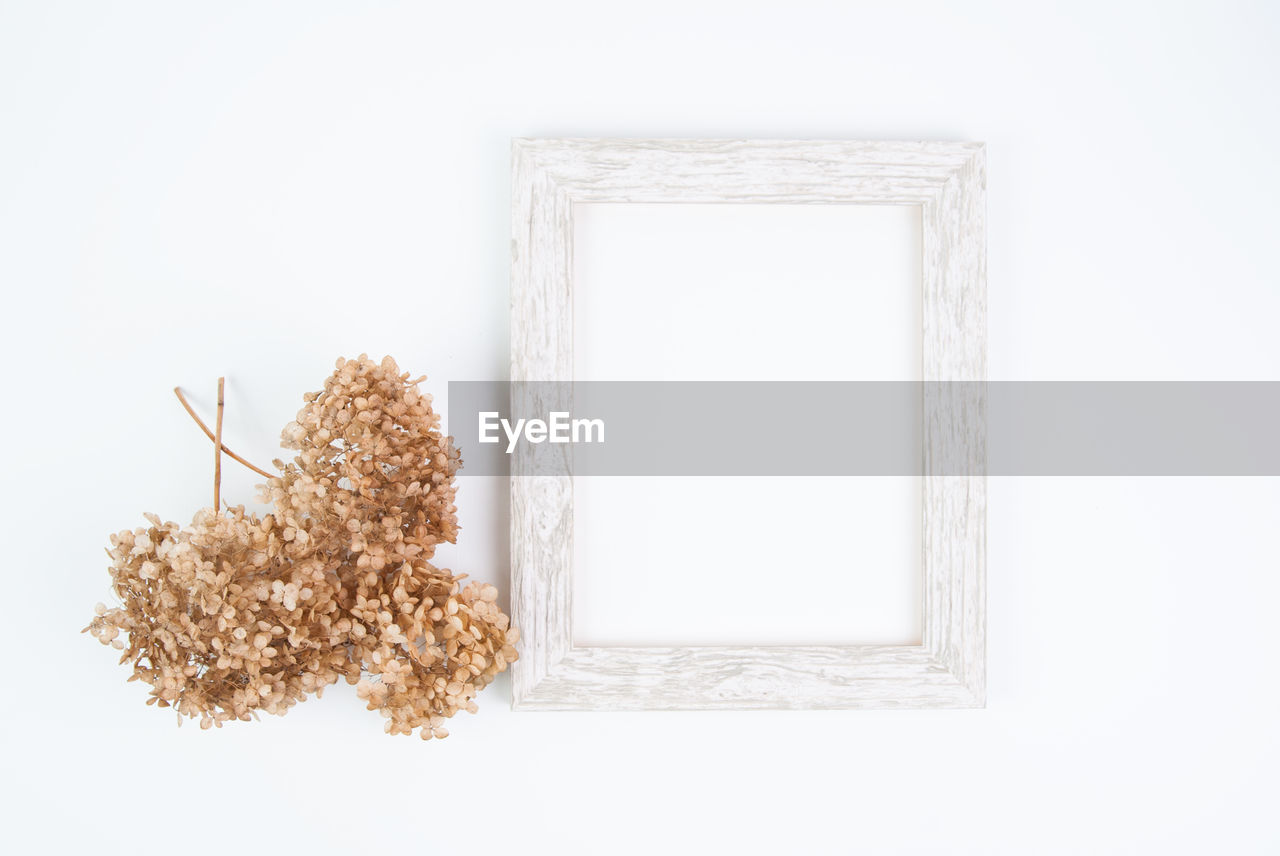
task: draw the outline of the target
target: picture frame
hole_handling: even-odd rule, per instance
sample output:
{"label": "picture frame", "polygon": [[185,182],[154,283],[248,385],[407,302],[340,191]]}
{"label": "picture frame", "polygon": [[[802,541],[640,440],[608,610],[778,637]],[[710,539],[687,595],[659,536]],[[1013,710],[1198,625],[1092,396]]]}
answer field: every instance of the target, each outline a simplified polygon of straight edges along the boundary
{"label": "picture frame", "polygon": [[[806,140],[523,139],[512,141],[511,380],[514,397],[538,395],[542,386],[519,381],[572,381],[574,203],[621,202],[860,204],[920,205],[923,213],[923,370],[924,406],[922,507],[923,633],[918,645],[625,647],[579,647],[572,638],[573,477],[537,474],[519,448],[512,457],[510,486],[512,619],[521,632],[520,658],[512,667],[512,709],[609,710],[678,709],[967,708],[986,705],[985,574],[986,480],[985,395],[949,407],[950,382],[962,382],[968,396],[986,380],[986,300],[985,147],[983,143]],[[511,401],[516,413],[544,410],[537,401]]]}

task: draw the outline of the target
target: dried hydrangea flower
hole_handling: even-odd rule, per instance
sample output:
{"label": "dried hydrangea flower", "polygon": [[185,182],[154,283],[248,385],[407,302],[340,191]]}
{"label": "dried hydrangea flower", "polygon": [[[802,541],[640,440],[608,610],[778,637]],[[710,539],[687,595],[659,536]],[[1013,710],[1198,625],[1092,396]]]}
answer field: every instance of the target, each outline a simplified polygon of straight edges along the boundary
{"label": "dried hydrangea flower", "polygon": [[461,710],[476,712],[475,696],[516,658],[516,632],[497,605],[497,588],[473,583],[460,587],[462,577],[428,563],[438,543],[455,541],[457,530],[454,478],[461,461],[425,397],[389,357],[378,364],[364,357],[340,361],[322,391],[305,396],[306,405],[284,432],[285,445],[300,453],[262,488],[275,510],[262,519],[238,507],[219,512],[204,508],[187,528],[147,515],[152,526],[114,535],[109,549],[113,587],[123,606],[99,610],[86,630],[134,665],[132,678],[151,685],[149,704],[174,707],[181,716],[198,717],[205,728],[264,712],[277,714],[344,677],[370,708],[384,714],[388,733],[444,737],[443,721]]}
{"label": "dried hydrangea flower", "polygon": [[334,648],[342,637],[325,631],[325,616],[339,609],[326,588],[320,598],[312,588],[311,603],[290,610],[272,596],[271,584],[278,580],[310,580],[313,571],[284,559],[271,519],[261,520],[237,506],[220,515],[203,508],[187,528],[147,514],[151,526],[113,535],[109,551],[113,589],[122,605],[97,614],[87,628],[96,638],[123,651],[121,662],[133,663],[133,678],[151,685],[149,704],[175,708],[179,714],[201,718],[204,726],[248,718],[258,710],[277,714],[342,677],[352,667]]}
{"label": "dried hydrangea flower", "polygon": [[363,355],[357,360],[341,360],[321,391],[304,396],[307,403],[282,433],[283,446],[300,452],[293,462],[281,466],[281,476],[268,481],[270,498],[279,513],[344,541],[360,566],[379,570],[408,560],[432,557],[439,542],[455,542],[457,533],[454,478],[461,461],[451,439],[440,431],[439,418],[431,409],[431,397],[417,392],[417,383],[388,356],[377,364]]}

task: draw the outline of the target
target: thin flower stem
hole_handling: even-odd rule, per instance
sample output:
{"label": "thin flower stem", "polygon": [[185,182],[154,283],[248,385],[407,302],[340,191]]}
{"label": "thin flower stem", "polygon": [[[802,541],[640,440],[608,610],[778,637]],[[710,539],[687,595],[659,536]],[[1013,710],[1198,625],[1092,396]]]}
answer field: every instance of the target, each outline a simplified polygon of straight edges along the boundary
{"label": "thin flower stem", "polygon": [[218,384],[215,430],[215,460],[214,493],[213,507],[216,513],[220,512],[220,494],[222,443],[222,436],[224,409],[224,391],[225,377],[219,377]]}
{"label": "thin flower stem", "polygon": [[[200,419],[186,399],[179,387],[175,387],[173,391],[187,412],[207,436],[216,443],[215,433]],[[229,457],[262,476],[270,479],[273,475],[254,465],[222,444],[221,450]]]}

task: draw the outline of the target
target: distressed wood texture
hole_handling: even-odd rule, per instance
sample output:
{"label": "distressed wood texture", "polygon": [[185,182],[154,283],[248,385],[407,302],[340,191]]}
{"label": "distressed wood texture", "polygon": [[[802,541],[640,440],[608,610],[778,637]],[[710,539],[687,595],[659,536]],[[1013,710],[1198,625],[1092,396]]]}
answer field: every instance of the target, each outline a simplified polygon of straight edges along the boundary
{"label": "distressed wood texture", "polygon": [[[512,615],[521,632],[520,658],[512,667],[513,709],[963,708],[985,705],[985,569],[986,463],[985,148],[981,143],[715,140],[516,139],[512,151],[512,381],[564,381],[572,379],[573,203],[578,202],[681,202],[859,204],[917,204],[923,207],[923,381],[966,382],[925,384],[923,519],[924,616],[922,644],[910,646],[576,647],[572,640],[573,479],[528,475],[530,463],[517,451],[511,466]],[[538,401],[518,401],[516,413],[548,410]]]}

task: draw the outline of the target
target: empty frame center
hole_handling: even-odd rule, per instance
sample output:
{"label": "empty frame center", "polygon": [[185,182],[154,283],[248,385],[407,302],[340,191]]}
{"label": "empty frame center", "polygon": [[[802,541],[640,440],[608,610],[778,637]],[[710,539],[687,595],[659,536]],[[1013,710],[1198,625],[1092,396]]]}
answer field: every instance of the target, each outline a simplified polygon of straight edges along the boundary
{"label": "empty frame center", "polygon": [[[577,381],[919,381],[922,376],[922,225],[919,205],[808,204],[576,203],[573,210],[573,371]],[[922,634],[921,484],[915,477],[579,477],[574,478],[573,644],[614,646],[920,644]],[[769,432],[767,400],[753,429]],[[762,520],[760,496],[768,493],[772,513]]]}

